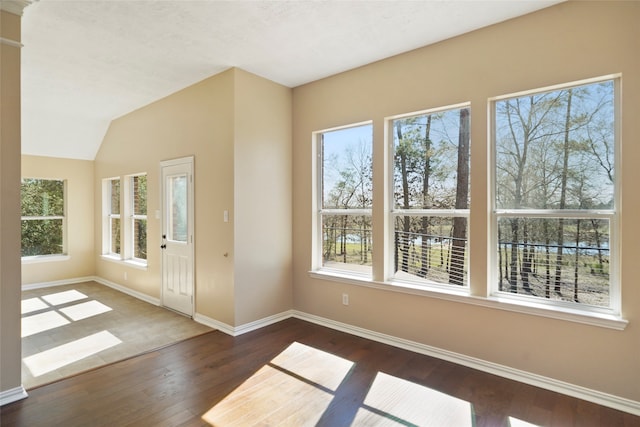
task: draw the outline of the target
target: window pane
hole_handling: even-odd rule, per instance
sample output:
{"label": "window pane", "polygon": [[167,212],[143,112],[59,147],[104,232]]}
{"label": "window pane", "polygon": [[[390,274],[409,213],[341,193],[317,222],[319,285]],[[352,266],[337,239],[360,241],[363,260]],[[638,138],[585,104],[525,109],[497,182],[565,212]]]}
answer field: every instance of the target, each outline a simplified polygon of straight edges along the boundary
{"label": "window pane", "polygon": [[22,220],[21,225],[22,238],[21,253],[21,257],[43,255],[63,254],[63,219],[52,219],[50,220]]}
{"label": "window pane", "polygon": [[469,204],[469,132],[470,110],[465,108],[393,120],[394,166],[394,209],[467,209]]}
{"label": "window pane", "polygon": [[323,240],[322,249],[324,267],[343,269],[370,274],[372,262],[371,255],[372,242],[371,223],[371,216],[339,215],[322,215]]}
{"label": "window pane", "polygon": [[609,220],[597,219],[528,218],[501,217],[498,221],[498,256],[499,290],[555,300],[573,301],[596,306],[609,307],[609,262],[610,258],[609,243],[610,226]]}
{"label": "window pane", "polygon": [[133,176],[131,181],[132,185],[133,205],[133,211],[134,215],[147,215],[147,179],[146,175],[140,175],[138,176]]}
{"label": "window pane", "polygon": [[186,242],[188,233],[187,226],[187,175],[179,175],[168,177],[169,198],[168,233],[168,239],[173,241]]}
{"label": "window pane", "polygon": [[134,252],[133,257],[141,259],[147,259],[147,219],[134,219],[133,226],[134,234],[134,238],[133,242],[134,246]]}
{"label": "window pane", "polygon": [[457,285],[465,285],[467,281],[468,254],[467,241],[467,217],[444,217],[400,216],[395,218],[394,253],[395,278]]}
{"label": "window pane", "polygon": [[116,254],[121,254],[121,247],[120,238],[121,234],[120,227],[120,218],[116,217],[110,217],[111,231],[111,247],[110,252]]}
{"label": "window pane", "polygon": [[604,82],[498,101],[495,106],[496,205],[497,209],[614,209],[614,81]]}
{"label": "window pane", "polygon": [[110,214],[120,214],[120,179],[111,179],[110,182]]}
{"label": "window pane", "polygon": [[64,216],[64,181],[60,180],[34,179],[23,179],[21,185],[21,200],[22,216]]}
{"label": "window pane", "polygon": [[372,125],[365,125],[322,133],[322,208],[327,209],[338,209],[371,208],[372,204]]}

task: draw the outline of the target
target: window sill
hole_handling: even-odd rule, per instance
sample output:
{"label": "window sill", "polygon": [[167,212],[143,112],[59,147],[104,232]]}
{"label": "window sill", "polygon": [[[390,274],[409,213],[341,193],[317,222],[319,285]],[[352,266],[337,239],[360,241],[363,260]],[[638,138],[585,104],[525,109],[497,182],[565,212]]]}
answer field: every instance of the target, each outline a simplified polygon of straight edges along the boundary
{"label": "window sill", "polygon": [[106,261],[128,266],[138,269],[147,271],[148,265],[147,263],[136,260],[129,259],[125,260],[122,259],[117,256],[109,255],[101,255],[101,258]]}
{"label": "window sill", "polygon": [[66,255],[42,255],[36,256],[22,257],[21,260],[22,264],[30,264],[50,262],[54,262],[67,261],[71,259],[70,255]]}
{"label": "window sill", "polygon": [[628,321],[616,315],[581,310],[512,299],[498,296],[492,296],[485,298],[471,295],[469,288],[463,288],[459,290],[442,287],[429,287],[402,282],[393,281],[385,282],[378,282],[371,279],[334,271],[318,270],[309,272],[310,277],[322,280],[326,280],[390,291],[446,300],[460,303],[469,304],[500,310],[567,321],[622,331],[628,326]]}

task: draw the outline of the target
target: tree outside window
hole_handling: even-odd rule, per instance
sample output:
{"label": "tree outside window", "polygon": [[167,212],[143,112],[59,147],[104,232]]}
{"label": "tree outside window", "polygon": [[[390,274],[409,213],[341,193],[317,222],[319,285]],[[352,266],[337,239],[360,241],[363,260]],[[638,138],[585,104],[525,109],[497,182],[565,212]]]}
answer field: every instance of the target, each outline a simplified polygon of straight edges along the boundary
{"label": "tree outside window", "polygon": [[470,146],[469,142],[470,109],[466,107],[443,110],[394,119],[390,122],[393,144],[393,194],[391,215],[393,224],[393,256],[394,276],[395,280],[458,285],[467,285],[468,257],[467,235],[469,208],[469,166]]}
{"label": "tree outside window", "polygon": [[615,107],[615,80],[599,82],[503,99],[494,102],[495,128],[495,184],[494,193],[496,246],[497,291],[557,301],[566,301],[601,307],[610,307],[610,275],[612,234],[616,205],[615,170],[616,162]]}
{"label": "tree outside window", "polygon": [[324,132],[318,135],[318,144],[321,158],[320,167],[320,206],[319,221],[321,225],[322,257],[322,268],[344,270],[356,274],[371,275],[372,226],[371,222],[372,194],[372,124],[367,124]]}
{"label": "tree outside window", "polygon": [[24,178],[21,183],[21,257],[52,255],[61,255],[65,253],[64,238],[65,216],[65,182],[60,180]]}

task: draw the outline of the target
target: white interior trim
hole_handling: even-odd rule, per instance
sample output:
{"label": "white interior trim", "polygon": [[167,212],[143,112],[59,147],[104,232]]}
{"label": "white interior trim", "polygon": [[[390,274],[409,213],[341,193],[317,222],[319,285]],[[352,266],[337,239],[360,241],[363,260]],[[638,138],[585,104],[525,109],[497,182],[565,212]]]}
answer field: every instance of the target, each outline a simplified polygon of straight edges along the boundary
{"label": "white interior trim", "polygon": [[522,299],[491,296],[486,298],[470,295],[468,287],[459,288],[440,286],[412,286],[404,282],[380,282],[365,278],[360,278],[354,275],[337,274],[323,270],[309,272],[309,276],[316,279],[332,281],[382,290],[409,294],[480,306],[495,309],[567,321],[622,331],[626,328],[629,322],[623,318],[610,314],[593,311],[574,309],[558,305],[544,304],[540,302],[526,301]]}
{"label": "white interior trim", "polygon": [[3,37],[0,37],[0,44],[4,44],[10,46],[18,48],[21,48],[25,46],[21,43],[17,41]]}
{"label": "white interior trim", "polygon": [[4,0],[0,2],[0,10],[2,10],[15,15],[22,16],[25,8],[30,5],[34,1],[38,0]]}
{"label": "white interior trim", "polygon": [[159,298],[155,298],[140,292],[131,289],[97,276],[92,278],[92,280],[133,297],[137,298],[141,300],[157,306],[161,305]]}
{"label": "white interior trim", "polygon": [[[290,310],[235,327],[198,313],[194,314],[194,321],[235,337],[292,317],[296,318],[356,336],[440,359],[520,382],[556,392],[635,415],[640,417],[640,402],[635,401],[551,378],[472,357],[416,342],[347,324],[296,310]],[[161,305],[159,300],[136,291],[131,290],[122,286],[99,277],[85,277],[60,281],[29,285],[24,285],[22,290],[84,282],[92,280],[137,298],[155,305]],[[0,393],[0,405],[27,397],[23,387]]]}
{"label": "white interior trim", "polygon": [[67,285],[86,282],[94,281],[98,281],[95,276],[87,276],[85,277],[81,277],[54,281],[44,282],[29,284],[23,284],[21,288],[23,292],[24,291],[30,290],[50,287]]}
{"label": "white interior trim", "polygon": [[25,386],[21,386],[11,389],[4,391],[0,391],[0,407],[10,403],[27,398],[28,395],[24,387]]}
{"label": "white interior trim", "polygon": [[388,335],[298,311],[294,309],[293,317],[364,338],[451,362],[495,375],[588,401],[594,403],[640,416],[640,402],[635,401],[573,384],[487,361],[416,342]]}

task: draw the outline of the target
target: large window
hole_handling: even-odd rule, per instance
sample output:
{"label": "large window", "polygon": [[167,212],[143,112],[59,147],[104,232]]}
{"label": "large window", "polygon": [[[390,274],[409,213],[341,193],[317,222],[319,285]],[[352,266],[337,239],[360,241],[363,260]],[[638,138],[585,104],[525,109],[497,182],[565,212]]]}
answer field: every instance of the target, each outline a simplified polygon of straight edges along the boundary
{"label": "large window", "polygon": [[372,222],[372,124],[366,124],[317,133],[319,181],[318,200],[318,226],[320,246],[320,267],[325,269],[346,271],[351,274],[358,274],[371,276]]}
{"label": "large window", "polygon": [[145,264],[147,259],[147,176],[143,174],[125,176],[124,178],[111,178],[103,180],[103,205],[104,211],[103,234],[103,255],[116,260],[127,260]]}
{"label": "large window", "polygon": [[27,257],[49,255],[60,255],[65,254],[65,244],[64,240],[65,230],[65,184],[64,180],[38,179],[24,178],[21,183],[21,257]]}
{"label": "large window", "polygon": [[617,290],[615,249],[617,196],[616,178],[617,150],[615,95],[617,80],[607,80],[500,98],[493,101],[494,135],[493,237],[494,292],[504,296],[515,295],[553,303],[610,308],[616,306]]}
{"label": "large window", "polygon": [[[612,316],[619,320],[621,304],[619,266],[620,153],[619,116],[620,76],[608,76],[492,98],[477,108],[486,109],[488,121],[473,124],[481,145],[487,144],[488,163],[482,155],[473,163],[471,156],[471,103],[465,103],[385,118],[383,132],[374,132],[372,123],[315,132],[317,185],[314,212],[313,270],[322,278],[360,282],[364,276],[375,285],[405,292],[440,296],[460,302],[473,295],[473,303],[567,319],[580,315],[581,321],[608,326]],[[372,147],[385,156],[372,166]],[[471,188],[485,198],[471,205]],[[372,135],[385,136],[372,142]],[[375,201],[373,182],[384,187],[375,189]],[[471,171],[477,177],[471,184]]]}
{"label": "large window", "polygon": [[392,134],[389,139],[393,141],[393,189],[391,214],[394,280],[446,284],[462,286],[467,285],[468,265],[468,247],[467,243],[469,207],[469,162],[470,148],[469,143],[470,109],[466,106],[395,118],[390,123],[389,130]]}

